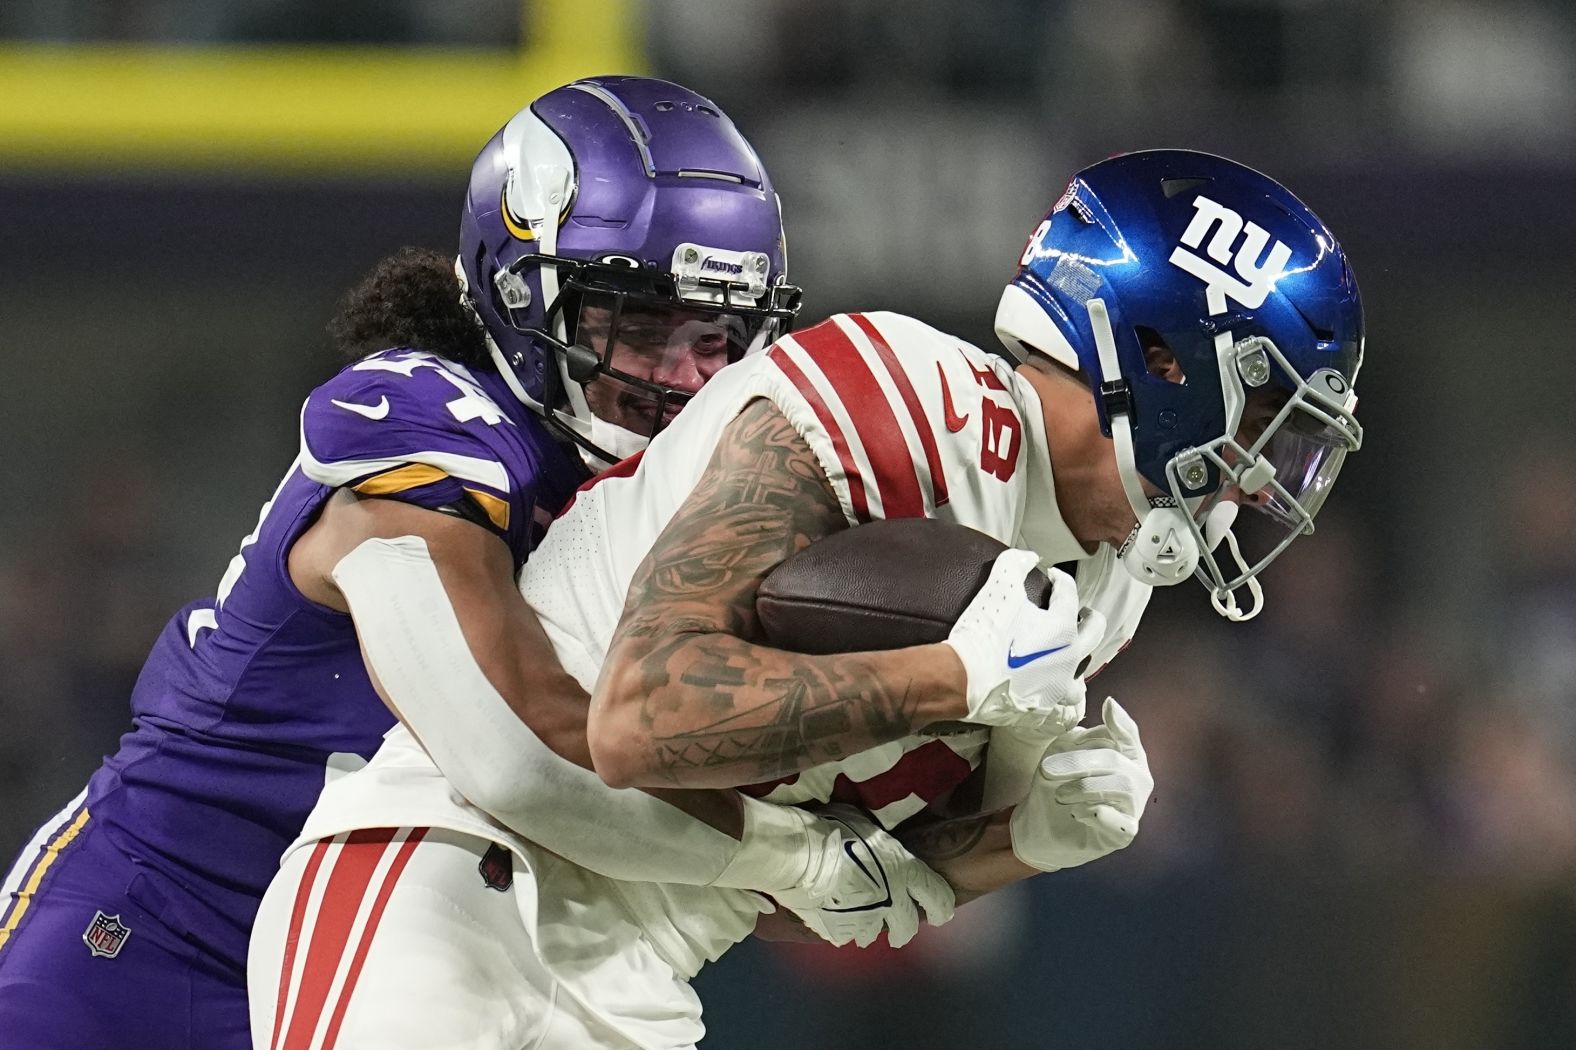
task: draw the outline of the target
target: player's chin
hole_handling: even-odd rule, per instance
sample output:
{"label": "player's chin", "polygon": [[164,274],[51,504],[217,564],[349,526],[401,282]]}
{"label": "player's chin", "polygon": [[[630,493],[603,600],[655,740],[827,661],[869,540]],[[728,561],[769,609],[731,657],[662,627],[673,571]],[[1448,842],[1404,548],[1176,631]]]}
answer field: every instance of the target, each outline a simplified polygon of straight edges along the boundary
{"label": "player's chin", "polygon": [[620,399],[619,405],[620,425],[627,429],[639,434],[652,434],[666,427],[675,419],[681,406],[671,401],[659,415],[657,401],[650,399],[631,395]]}

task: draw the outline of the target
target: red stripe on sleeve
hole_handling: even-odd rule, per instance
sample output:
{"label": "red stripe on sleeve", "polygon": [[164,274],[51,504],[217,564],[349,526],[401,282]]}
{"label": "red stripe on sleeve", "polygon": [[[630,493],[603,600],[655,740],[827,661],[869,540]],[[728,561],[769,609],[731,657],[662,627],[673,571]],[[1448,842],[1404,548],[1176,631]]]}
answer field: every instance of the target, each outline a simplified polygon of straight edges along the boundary
{"label": "red stripe on sleeve", "polygon": [[938,508],[947,504],[949,498],[944,472],[932,427],[922,407],[913,386],[890,346],[875,326],[864,314],[849,315],[871,342],[898,389],[911,418],[925,455],[934,491],[934,507]]}
{"label": "red stripe on sleeve", "polygon": [[853,460],[844,434],[825,402],[805,375],[779,345],[771,350],[769,356],[806,399],[830,437],[848,482],[850,500],[859,523],[869,522],[871,518],[861,475]]}
{"label": "red stripe on sleeve", "polygon": [[357,913],[369,887],[375,868],[391,842],[397,829],[383,828],[355,831],[338,847],[336,861],[324,893],[303,966],[296,1003],[280,1050],[309,1050],[335,974],[343,957]]}
{"label": "red stripe on sleeve", "polygon": [[331,1018],[324,1040],[322,1050],[333,1050],[348,1006],[383,913],[397,881],[426,832],[425,827],[413,830],[398,852],[380,887],[358,944],[348,973]]}
{"label": "red stripe on sleeve", "polygon": [[832,801],[847,802],[874,811],[901,800],[913,793],[928,803],[941,797],[968,778],[973,768],[969,761],[960,755],[942,740],[931,740],[906,753],[889,769],[862,781],[853,781],[844,774],[837,776],[832,793]]}
{"label": "red stripe on sleeve", "polygon": [[832,319],[792,336],[822,370],[849,413],[875,475],[873,483],[880,494],[885,518],[923,517],[925,512],[923,495],[908,446],[889,401],[859,349]]}

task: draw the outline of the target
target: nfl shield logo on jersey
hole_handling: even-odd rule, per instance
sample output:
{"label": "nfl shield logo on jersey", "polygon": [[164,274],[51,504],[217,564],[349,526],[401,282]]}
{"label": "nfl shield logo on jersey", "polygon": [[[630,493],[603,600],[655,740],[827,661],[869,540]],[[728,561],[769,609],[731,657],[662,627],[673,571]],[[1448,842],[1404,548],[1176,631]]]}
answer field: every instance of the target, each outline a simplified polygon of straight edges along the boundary
{"label": "nfl shield logo on jersey", "polygon": [[512,886],[512,854],[505,848],[495,843],[490,846],[477,866],[485,887],[502,892],[506,891]]}
{"label": "nfl shield logo on jersey", "polygon": [[92,955],[113,958],[117,956],[132,931],[120,921],[120,915],[107,916],[101,911],[96,911],[95,916],[82,936],[84,943],[90,948]]}

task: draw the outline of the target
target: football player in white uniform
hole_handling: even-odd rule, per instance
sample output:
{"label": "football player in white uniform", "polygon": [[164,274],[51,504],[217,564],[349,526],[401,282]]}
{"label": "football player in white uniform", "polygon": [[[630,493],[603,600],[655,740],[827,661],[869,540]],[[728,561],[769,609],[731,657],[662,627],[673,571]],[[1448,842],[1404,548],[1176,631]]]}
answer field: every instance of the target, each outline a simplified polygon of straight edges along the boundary
{"label": "football player in white uniform", "polygon": [[[864,885],[843,881],[846,901],[796,909],[824,937],[865,943],[884,925],[894,943],[911,935],[916,900],[934,923],[952,910],[874,820],[931,862],[962,900],[1031,874],[1085,863],[1131,842],[1152,784],[1135,724],[1110,700],[1101,726],[1083,729],[1084,680],[1130,640],[1153,586],[1200,577],[1222,615],[1242,620],[1263,605],[1257,575],[1312,523],[1346,455],[1361,445],[1353,390],[1362,350],[1362,311],[1353,275],[1333,235],[1299,200],[1265,176],[1215,156],[1158,150],[1113,158],[1080,172],[1030,240],[997,311],[997,330],[1011,358],[994,357],[908,317],[886,313],[839,315],[720,372],[643,456],[589,485],[552,528],[521,582],[564,669],[590,692],[589,755],[608,784],[701,789],[741,786],[779,806],[744,805],[743,840],[721,871],[674,872],[673,843],[706,843],[707,825],[678,814],[643,827],[619,789],[560,805],[562,770],[520,723],[499,726],[497,746],[465,763],[427,757],[444,746],[395,728],[370,766],[330,784],[264,903],[250,959],[255,1034],[263,1046],[296,1029],[351,1045],[686,1047],[702,1034],[687,976],[753,930],[765,890],[790,906],[825,856],[792,816],[823,802],[851,831],[838,841],[882,862]],[[752,604],[759,581],[793,551],[842,527],[907,515],[966,524],[1011,545],[945,642],[887,653],[802,656],[761,646]],[[365,654],[396,709],[460,689],[491,689],[474,666],[431,666],[423,635],[458,631],[436,576],[403,644]],[[369,545],[335,574],[356,613],[378,590],[360,577],[399,570],[398,559]],[[1263,549],[1246,555],[1231,525],[1242,504],[1264,512]],[[1049,609],[1024,599],[1021,579],[1038,564],[1054,581]],[[964,786],[980,794],[970,813],[934,816]]]}

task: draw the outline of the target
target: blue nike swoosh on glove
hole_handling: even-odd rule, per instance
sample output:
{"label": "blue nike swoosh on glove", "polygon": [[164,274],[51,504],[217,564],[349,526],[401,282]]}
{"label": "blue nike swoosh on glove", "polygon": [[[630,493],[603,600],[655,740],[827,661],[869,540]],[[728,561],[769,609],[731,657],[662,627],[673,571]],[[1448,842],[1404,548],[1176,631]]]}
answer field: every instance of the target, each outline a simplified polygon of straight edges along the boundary
{"label": "blue nike swoosh on glove", "polygon": [[1013,654],[1010,645],[1007,657],[1008,668],[1016,669],[1043,657],[1062,651],[1069,647],[1070,643],[1036,652],[1018,655]]}

